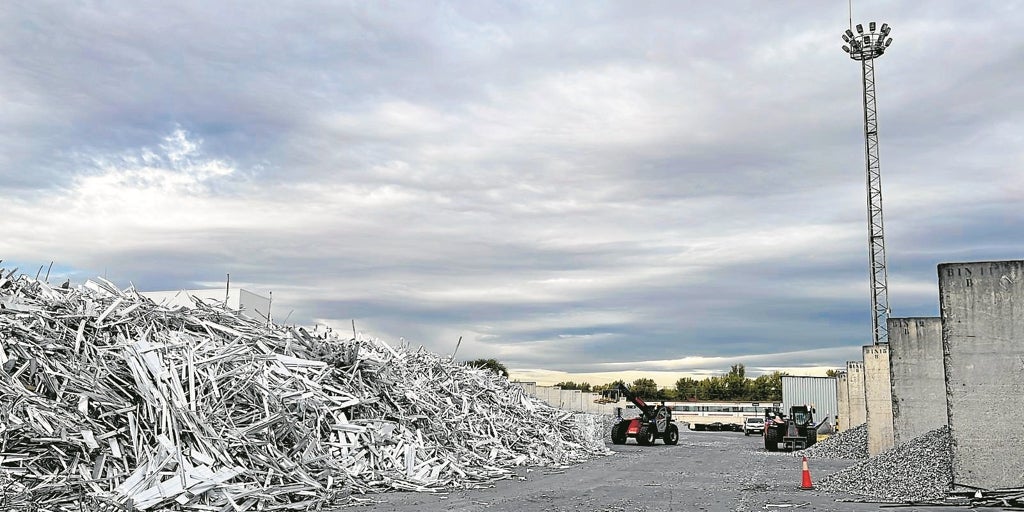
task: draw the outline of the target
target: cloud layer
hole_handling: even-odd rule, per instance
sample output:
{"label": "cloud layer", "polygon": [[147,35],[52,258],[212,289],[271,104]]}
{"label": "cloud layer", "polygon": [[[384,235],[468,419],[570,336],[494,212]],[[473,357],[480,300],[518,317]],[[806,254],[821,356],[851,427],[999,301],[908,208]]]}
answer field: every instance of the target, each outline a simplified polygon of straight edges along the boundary
{"label": "cloud layer", "polygon": [[[368,333],[450,353],[461,335],[460,358],[496,357],[514,369],[593,374],[615,371],[708,373],[742,361],[752,371],[840,366],[870,340],[860,69],[839,50],[847,5],[787,2],[542,4],[530,2],[323,2],[292,9],[273,2],[184,2],[153,8],[126,1],[89,6],[27,1],[0,5],[0,202],[0,255],[6,267],[36,268],[54,260],[57,273],[80,281],[97,274],[147,290],[222,286],[224,279],[274,295],[278,319],[356,327]],[[1024,13],[1015,5],[967,5],[950,0],[917,4],[857,3],[854,21],[888,21],[895,43],[876,66],[891,305],[895,316],[937,315],[936,264],[948,261],[1021,258],[1023,108]]]}

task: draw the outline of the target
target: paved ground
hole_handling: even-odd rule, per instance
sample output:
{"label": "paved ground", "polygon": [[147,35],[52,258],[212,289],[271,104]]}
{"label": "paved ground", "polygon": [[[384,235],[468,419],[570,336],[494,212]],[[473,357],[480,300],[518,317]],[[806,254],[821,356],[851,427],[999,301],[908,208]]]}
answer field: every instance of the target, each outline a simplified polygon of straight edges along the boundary
{"label": "paved ground", "polygon": [[[615,454],[567,469],[534,468],[519,470],[517,479],[502,481],[487,489],[456,491],[443,495],[400,493],[372,496],[382,502],[354,510],[418,512],[477,511],[567,512],[572,511],[600,512],[625,511],[752,511],[756,510],[803,511],[863,511],[892,510],[879,504],[838,501],[858,498],[853,496],[839,496],[815,490],[799,490],[802,473],[801,459],[788,454],[765,452],[759,436],[744,437],[742,433],[682,431],[678,446],[640,447],[631,443],[613,447]],[[813,480],[855,463],[848,460],[813,459],[808,463]],[[900,507],[901,511],[949,512],[951,507]]]}

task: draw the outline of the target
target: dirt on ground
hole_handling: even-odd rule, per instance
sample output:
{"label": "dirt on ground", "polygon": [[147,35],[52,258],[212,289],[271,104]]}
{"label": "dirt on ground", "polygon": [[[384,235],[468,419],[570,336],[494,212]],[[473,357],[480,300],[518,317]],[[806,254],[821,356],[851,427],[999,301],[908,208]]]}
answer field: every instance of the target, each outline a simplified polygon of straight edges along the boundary
{"label": "dirt on ground", "polygon": [[[678,446],[637,446],[632,439],[625,445],[609,445],[616,454],[569,468],[521,468],[512,479],[500,481],[487,489],[457,490],[439,494],[399,493],[365,496],[378,502],[349,510],[440,512],[455,511],[592,512],[647,511],[750,511],[758,510],[845,511],[890,510],[884,504],[855,502],[858,496],[836,495],[817,490],[802,490],[802,459],[791,454],[764,451],[762,437],[730,432],[696,432],[683,430]],[[829,459],[811,459],[808,466],[812,481],[853,464],[855,460]],[[904,506],[902,511],[949,512],[950,507],[928,506]]]}

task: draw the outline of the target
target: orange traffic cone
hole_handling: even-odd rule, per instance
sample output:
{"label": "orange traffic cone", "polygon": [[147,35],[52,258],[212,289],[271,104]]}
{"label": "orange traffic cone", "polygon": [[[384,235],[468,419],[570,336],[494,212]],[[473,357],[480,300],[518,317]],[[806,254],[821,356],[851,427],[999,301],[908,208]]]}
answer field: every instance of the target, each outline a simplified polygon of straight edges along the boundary
{"label": "orange traffic cone", "polygon": [[800,489],[806,490],[810,490],[814,489],[812,482],[810,473],[808,468],[807,457],[804,455],[802,463],[802,481]]}

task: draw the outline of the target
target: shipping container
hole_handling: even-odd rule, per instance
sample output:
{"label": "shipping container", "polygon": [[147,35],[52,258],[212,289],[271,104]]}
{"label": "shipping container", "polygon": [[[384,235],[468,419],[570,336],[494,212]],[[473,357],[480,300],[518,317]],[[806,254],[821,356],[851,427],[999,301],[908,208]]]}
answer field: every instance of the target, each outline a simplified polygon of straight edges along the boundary
{"label": "shipping container", "polygon": [[819,423],[828,418],[833,425],[839,412],[837,393],[837,379],[832,377],[782,376],[782,385],[783,412],[787,412],[792,405],[806,405],[815,407],[814,417],[815,423]]}

